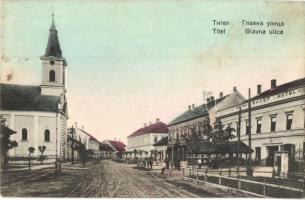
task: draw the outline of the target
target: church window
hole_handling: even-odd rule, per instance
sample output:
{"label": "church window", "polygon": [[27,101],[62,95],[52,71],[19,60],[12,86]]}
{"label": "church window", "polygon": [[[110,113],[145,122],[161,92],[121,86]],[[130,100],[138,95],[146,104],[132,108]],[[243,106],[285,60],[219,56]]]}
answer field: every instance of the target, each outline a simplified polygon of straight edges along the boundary
{"label": "church window", "polygon": [[49,73],[49,80],[50,82],[54,82],[55,80],[55,71],[54,70],[50,70]]}
{"label": "church window", "polygon": [[24,141],[28,140],[27,139],[28,134],[27,136],[27,130],[28,129],[24,128],[22,130],[22,140]]}
{"label": "church window", "polygon": [[46,129],[44,132],[44,140],[46,141],[50,141],[50,133],[49,129]]}

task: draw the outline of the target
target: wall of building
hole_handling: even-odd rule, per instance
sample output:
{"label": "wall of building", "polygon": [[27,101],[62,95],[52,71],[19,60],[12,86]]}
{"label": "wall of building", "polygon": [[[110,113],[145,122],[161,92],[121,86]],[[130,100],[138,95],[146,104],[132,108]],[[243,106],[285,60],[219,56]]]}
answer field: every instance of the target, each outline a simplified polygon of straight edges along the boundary
{"label": "wall of building", "polygon": [[168,127],[169,131],[170,141],[170,143],[174,143],[176,139],[181,139],[181,135],[187,134],[185,135],[191,134],[191,131],[193,127],[194,129],[196,134],[202,133],[204,130],[204,124],[205,124],[209,123],[209,119],[208,115],[207,115],[191,120],[179,123],[180,124],[173,125]]}
{"label": "wall of building", "polygon": [[149,133],[145,134],[133,137],[129,137],[128,140],[127,151],[133,151],[134,149],[141,150],[149,152],[148,156],[149,154],[150,156],[150,151],[155,149],[153,145],[155,143],[155,138],[157,138],[157,141],[161,140],[162,138],[167,136],[167,133]]}
{"label": "wall of building", "polygon": [[[58,155],[59,157],[60,146],[64,146],[66,139],[66,117],[60,114],[56,115],[56,113],[49,112],[23,111],[6,111],[2,110],[0,113],[6,120],[6,125],[13,130],[15,130],[17,133],[11,136],[12,139],[18,141],[18,147],[14,148],[9,151],[9,155],[12,157],[27,157],[29,152],[28,151],[29,146],[35,148],[34,156],[40,156],[40,153],[38,149],[39,146],[46,146],[46,149],[44,153],[48,158],[55,158],[56,152],[56,126],[58,126],[58,136],[57,140],[58,148]],[[27,129],[28,136],[26,141],[22,141],[22,131],[23,127]],[[44,133],[47,128],[50,132],[50,141],[45,141]],[[62,118],[61,123],[58,123],[60,118]]]}
{"label": "wall of building", "polygon": [[[305,103],[303,98],[296,98],[298,97],[302,97],[303,93],[303,89],[295,89],[294,92],[285,92],[259,100],[251,104],[252,107],[251,112],[251,127],[252,149],[256,151],[252,154],[252,159],[255,159],[257,151],[261,150],[261,158],[263,161],[269,156],[268,148],[272,146],[277,146],[280,151],[280,145],[291,144],[295,145],[295,159],[303,159],[303,151],[305,139]],[[225,126],[229,125],[237,130],[238,114],[238,108],[234,107],[226,110],[220,111],[218,115]],[[247,144],[248,144],[248,136],[246,133],[246,123],[248,120],[248,111],[247,113],[248,106],[246,104],[242,105],[241,124],[241,140]],[[291,130],[286,130],[287,120],[287,115],[292,113],[292,123]],[[276,124],[275,131],[271,131],[271,117],[276,117]],[[257,133],[257,121],[261,119],[261,133]],[[229,110],[233,111],[231,116]],[[277,101],[273,100],[277,98]],[[284,96],[283,94],[288,94]]]}

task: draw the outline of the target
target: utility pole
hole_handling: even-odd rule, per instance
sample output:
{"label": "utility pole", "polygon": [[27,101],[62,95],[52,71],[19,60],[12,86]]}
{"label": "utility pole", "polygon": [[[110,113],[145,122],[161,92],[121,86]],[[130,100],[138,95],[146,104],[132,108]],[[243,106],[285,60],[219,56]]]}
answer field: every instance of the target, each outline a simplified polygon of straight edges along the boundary
{"label": "utility pole", "polygon": [[71,132],[72,142],[71,146],[72,152],[72,164],[74,164],[74,128],[72,124]]}
{"label": "utility pole", "polygon": [[248,175],[251,176],[252,176],[252,167],[251,169],[252,162],[251,141],[251,90],[249,87],[248,92],[248,112],[249,116],[248,114],[249,129],[248,138],[249,146],[249,150],[248,167]]}
{"label": "utility pole", "polygon": [[241,122],[241,106],[239,106],[238,122],[237,129],[238,142],[237,149],[237,171],[239,177],[239,165],[240,149],[240,138]]}

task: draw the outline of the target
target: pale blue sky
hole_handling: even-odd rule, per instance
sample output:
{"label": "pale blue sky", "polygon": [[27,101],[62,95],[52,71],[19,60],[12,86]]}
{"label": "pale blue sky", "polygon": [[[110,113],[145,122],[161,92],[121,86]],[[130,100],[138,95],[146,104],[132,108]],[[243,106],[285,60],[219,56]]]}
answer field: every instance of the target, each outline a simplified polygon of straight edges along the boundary
{"label": "pale blue sky", "polygon": [[[100,139],[126,138],[130,133],[149,121],[153,121],[158,117],[166,123],[170,121],[190,104],[201,104],[201,90],[211,90],[216,97],[221,90],[226,94],[232,91],[232,87],[236,86],[245,96],[248,86],[255,90],[256,84],[262,84],[264,89],[269,88],[271,78],[277,78],[279,84],[299,78],[304,77],[304,64],[305,44],[304,17],[305,7],[303,2],[270,2],[234,1],[144,1],[137,0],[121,1],[35,1],[4,1],[1,8],[2,22],[2,48],[1,81],[5,83],[5,74],[14,73],[11,83],[34,84],[39,86],[41,79],[41,67],[39,56],[43,55],[46,47],[52,11],[55,15],[55,22],[64,56],[68,63],[68,90],[70,117],[70,123],[76,121]],[[285,21],[284,35],[245,35],[241,23],[242,19],[248,20]],[[227,35],[214,35],[212,31],[212,19],[230,21]]]}

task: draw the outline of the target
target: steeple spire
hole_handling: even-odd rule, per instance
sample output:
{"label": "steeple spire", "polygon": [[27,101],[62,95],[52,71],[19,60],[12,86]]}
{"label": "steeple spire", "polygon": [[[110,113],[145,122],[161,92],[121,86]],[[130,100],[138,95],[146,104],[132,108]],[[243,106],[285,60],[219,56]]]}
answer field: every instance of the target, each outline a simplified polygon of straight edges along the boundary
{"label": "steeple spire", "polygon": [[52,56],[58,58],[62,58],[62,54],[58,38],[57,33],[57,31],[55,27],[54,16],[53,12],[52,15],[52,21],[51,26],[49,30],[49,35],[47,47],[44,56]]}
{"label": "steeple spire", "polygon": [[50,29],[50,30],[54,30],[57,31],[55,27],[54,16],[53,12],[52,15],[52,23]]}

